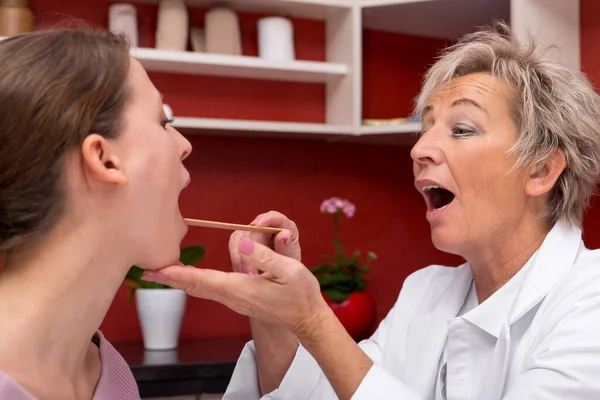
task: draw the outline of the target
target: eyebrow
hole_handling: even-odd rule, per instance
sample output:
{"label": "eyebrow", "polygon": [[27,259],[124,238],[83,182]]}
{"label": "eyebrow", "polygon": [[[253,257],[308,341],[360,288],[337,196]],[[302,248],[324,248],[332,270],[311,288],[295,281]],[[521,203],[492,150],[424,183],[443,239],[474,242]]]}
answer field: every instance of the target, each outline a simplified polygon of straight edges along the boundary
{"label": "eyebrow", "polygon": [[[477,102],[474,100],[469,98],[463,97],[465,98],[460,98],[452,102],[451,107],[454,107],[462,105],[469,105],[473,106],[487,114],[487,110]],[[433,107],[432,105],[427,105],[423,110],[422,115],[424,115],[431,111],[432,111]]]}

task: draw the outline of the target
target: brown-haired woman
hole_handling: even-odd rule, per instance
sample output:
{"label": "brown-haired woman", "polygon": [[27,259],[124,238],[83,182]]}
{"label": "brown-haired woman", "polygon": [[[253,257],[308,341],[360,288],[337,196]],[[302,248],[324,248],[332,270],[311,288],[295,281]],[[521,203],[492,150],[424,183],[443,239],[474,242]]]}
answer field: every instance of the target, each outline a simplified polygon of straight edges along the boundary
{"label": "brown-haired woman", "polygon": [[20,400],[25,399],[139,399],[137,387],[125,362],[97,330],[130,266],[135,264],[147,269],[154,269],[177,262],[180,242],[187,230],[178,207],[178,196],[190,179],[181,161],[191,152],[191,144],[169,125],[163,110],[161,96],[137,61],[130,57],[126,43],[108,32],[88,30],[57,30],[32,33],[0,41],[0,254],[7,261],[0,277],[0,399]]}

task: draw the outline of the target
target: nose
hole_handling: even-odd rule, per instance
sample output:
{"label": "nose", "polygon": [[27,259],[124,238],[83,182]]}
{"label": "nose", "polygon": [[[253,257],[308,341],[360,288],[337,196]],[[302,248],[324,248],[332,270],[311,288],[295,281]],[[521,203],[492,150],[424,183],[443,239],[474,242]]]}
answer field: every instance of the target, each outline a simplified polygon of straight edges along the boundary
{"label": "nose", "polygon": [[181,156],[180,157],[181,161],[185,160],[191,153],[192,151],[192,146],[190,142],[178,131],[177,130],[178,144],[181,152]]}
{"label": "nose", "polygon": [[430,128],[427,132],[422,133],[416,144],[412,148],[410,153],[414,163],[421,165],[431,164],[436,165],[442,163],[443,155],[440,145],[440,140],[435,133],[434,129]]}

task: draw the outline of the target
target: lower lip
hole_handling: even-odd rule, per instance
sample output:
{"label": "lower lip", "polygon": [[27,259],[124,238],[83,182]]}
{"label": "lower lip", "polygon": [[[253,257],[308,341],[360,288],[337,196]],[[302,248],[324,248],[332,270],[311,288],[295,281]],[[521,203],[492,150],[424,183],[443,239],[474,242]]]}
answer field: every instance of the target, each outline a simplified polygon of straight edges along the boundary
{"label": "lower lip", "polygon": [[427,220],[430,222],[437,220],[440,216],[450,208],[454,202],[454,199],[453,201],[446,205],[440,208],[432,210],[427,210],[426,215]]}

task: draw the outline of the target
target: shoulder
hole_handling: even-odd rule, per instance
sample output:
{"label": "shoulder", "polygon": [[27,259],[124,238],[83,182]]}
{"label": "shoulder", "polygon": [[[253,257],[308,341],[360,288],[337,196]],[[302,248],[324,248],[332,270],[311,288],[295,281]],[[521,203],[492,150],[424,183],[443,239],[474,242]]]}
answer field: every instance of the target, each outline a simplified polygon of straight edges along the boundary
{"label": "shoulder", "polygon": [[402,292],[421,292],[425,289],[431,292],[437,292],[442,290],[454,279],[465,274],[470,274],[469,268],[467,264],[463,264],[457,267],[437,265],[432,265],[416,271],[411,274],[406,278],[402,287]]}
{"label": "shoulder", "polygon": [[600,249],[594,250],[589,250],[582,246],[572,267],[555,287],[553,291],[562,298],[567,297],[575,299],[592,296],[600,298]]}
{"label": "shoulder", "polygon": [[21,400],[32,400],[36,399],[32,396],[24,389],[13,379],[7,374],[1,371],[0,372],[0,399]]}
{"label": "shoulder", "polygon": [[399,308],[408,312],[413,311],[422,306],[433,307],[439,302],[441,296],[445,293],[447,288],[457,279],[462,280],[465,278],[470,279],[471,275],[469,267],[466,263],[457,267],[444,266],[440,265],[431,265],[427,267],[416,271],[408,276],[405,280],[399,294],[394,308]]}
{"label": "shoulder", "polygon": [[556,327],[564,324],[576,322],[582,326],[589,325],[595,330],[599,328],[600,314],[600,250],[589,250],[582,247],[572,267],[563,277],[549,292],[544,302],[543,307],[545,315],[544,321],[547,329],[552,330]]}
{"label": "shoulder", "polygon": [[[134,399],[139,399],[139,394],[137,385],[130,368],[126,361],[108,340],[98,331],[95,336],[94,340],[98,343],[102,365],[102,370],[101,377],[96,390],[96,394],[101,393],[105,393],[110,394],[105,398]],[[117,397],[109,397],[117,395]]]}

